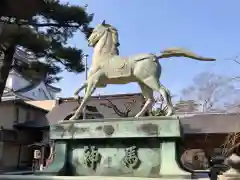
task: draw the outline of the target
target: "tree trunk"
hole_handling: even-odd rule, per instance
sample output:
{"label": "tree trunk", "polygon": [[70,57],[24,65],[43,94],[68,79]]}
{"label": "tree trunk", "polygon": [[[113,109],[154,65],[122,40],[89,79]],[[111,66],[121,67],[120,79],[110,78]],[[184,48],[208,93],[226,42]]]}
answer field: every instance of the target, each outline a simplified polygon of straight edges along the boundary
{"label": "tree trunk", "polygon": [[7,48],[7,49],[4,53],[4,58],[0,60],[0,103],[1,101],[1,100],[4,90],[8,76],[12,66],[14,53],[15,53],[15,46],[11,46]]}

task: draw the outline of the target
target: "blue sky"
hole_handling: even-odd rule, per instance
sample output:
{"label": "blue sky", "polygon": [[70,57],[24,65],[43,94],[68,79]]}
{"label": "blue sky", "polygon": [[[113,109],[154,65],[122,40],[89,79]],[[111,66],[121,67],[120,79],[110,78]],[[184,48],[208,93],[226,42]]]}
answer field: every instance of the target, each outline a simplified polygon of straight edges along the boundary
{"label": "blue sky", "polygon": [[[211,0],[152,0],[64,0],[61,1],[81,5],[88,4],[88,12],[95,14],[94,20],[92,24],[94,26],[105,19],[107,23],[114,25],[119,30],[120,50],[120,55],[123,56],[133,55],[139,53],[156,53],[168,47],[183,47],[193,51],[201,55],[218,58],[216,62],[201,62],[183,58],[161,59],[161,63],[163,71],[160,81],[170,90],[172,94],[180,94],[181,89],[190,85],[194,76],[202,72],[208,71],[229,76],[233,76],[240,75],[240,66],[232,61],[225,59],[240,54],[240,13],[239,9],[240,5],[240,0],[223,1]],[[78,74],[64,72],[61,74],[64,78],[56,86],[63,88],[59,96],[64,97],[70,97],[73,93],[84,81],[84,73]],[[105,94],[128,93],[140,92],[138,85],[134,83],[126,85],[110,85],[104,89],[97,89],[95,94]],[[92,49],[87,46],[87,42],[83,38],[80,33],[68,42],[70,44],[79,48],[83,49],[85,53],[89,54],[88,64],[91,65],[91,61]]]}

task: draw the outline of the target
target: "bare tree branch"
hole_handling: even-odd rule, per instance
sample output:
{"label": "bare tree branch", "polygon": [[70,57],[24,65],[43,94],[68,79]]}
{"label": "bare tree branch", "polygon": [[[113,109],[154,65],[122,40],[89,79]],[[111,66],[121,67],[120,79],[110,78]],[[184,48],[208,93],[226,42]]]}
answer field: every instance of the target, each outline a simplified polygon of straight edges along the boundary
{"label": "bare tree branch", "polygon": [[235,59],[232,61],[234,61],[239,64],[240,64],[240,62]]}
{"label": "bare tree branch", "polygon": [[[153,116],[165,116],[167,112],[167,106],[164,101],[163,97],[161,95],[157,97],[155,97],[155,99],[152,109],[153,109],[151,113]],[[172,94],[171,98],[174,97]]]}
{"label": "bare tree branch", "polygon": [[182,94],[185,100],[194,100],[199,104],[201,108],[200,109],[201,112],[206,112],[211,111],[214,109],[221,109],[223,108],[225,103],[227,102],[234,101],[230,99],[237,99],[239,94],[237,91],[236,87],[233,82],[238,82],[239,79],[240,81],[240,77],[229,77],[206,72],[198,75],[193,79],[193,85],[187,88],[183,89]]}
{"label": "bare tree branch", "polygon": [[133,105],[137,102],[134,100],[130,102],[124,103],[125,110],[123,111],[118,108],[111,100],[107,99],[105,99],[109,102],[107,103],[100,103],[100,105],[113,109],[116,114],[121,117],[129,117],[129,114],[132,110]]}

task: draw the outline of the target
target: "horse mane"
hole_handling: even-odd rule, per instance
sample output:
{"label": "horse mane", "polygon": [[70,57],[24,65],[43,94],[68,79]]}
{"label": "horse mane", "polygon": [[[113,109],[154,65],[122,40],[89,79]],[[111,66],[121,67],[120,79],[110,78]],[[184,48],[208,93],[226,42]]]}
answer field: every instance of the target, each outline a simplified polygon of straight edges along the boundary
{"label": "horse mane", "polygon": [[111,33],[114,46],[113,45],[112,50],[114,53],[115,51],[118,56],[119,54],[119,49],[118,47],[120,46],[119,39],[118,30],[116,28],[109,24],[104,24],[104,26],[108,28],[108,29]]}

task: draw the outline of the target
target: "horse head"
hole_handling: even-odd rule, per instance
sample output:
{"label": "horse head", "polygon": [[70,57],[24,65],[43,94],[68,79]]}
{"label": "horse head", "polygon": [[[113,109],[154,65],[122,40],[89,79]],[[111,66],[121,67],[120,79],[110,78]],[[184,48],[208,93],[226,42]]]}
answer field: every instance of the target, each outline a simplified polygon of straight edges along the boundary
{"label": "horse head", "polygon": [[119,42],[118,36],[118,32],[116,28],[109,24],[106,24],[104,19],[104,21],[102,23],[97,25],[93,30],[91,34],[88,39],[88,44],[90,47],[94,47],[98,42],[106,33],[110,33],[114,46],[118,47],[120,45]]}

